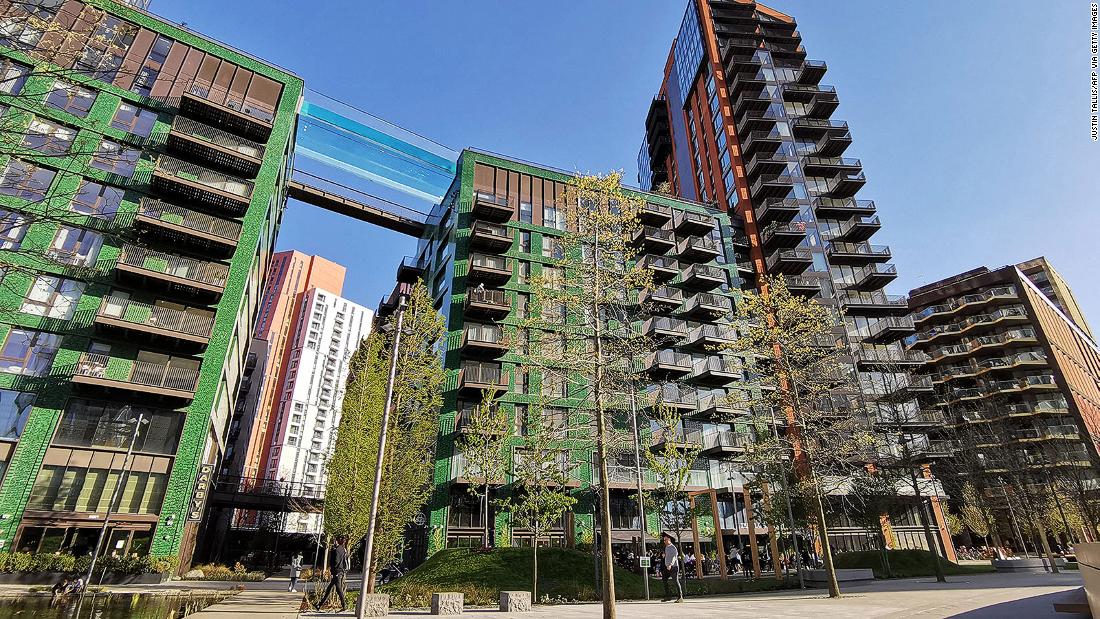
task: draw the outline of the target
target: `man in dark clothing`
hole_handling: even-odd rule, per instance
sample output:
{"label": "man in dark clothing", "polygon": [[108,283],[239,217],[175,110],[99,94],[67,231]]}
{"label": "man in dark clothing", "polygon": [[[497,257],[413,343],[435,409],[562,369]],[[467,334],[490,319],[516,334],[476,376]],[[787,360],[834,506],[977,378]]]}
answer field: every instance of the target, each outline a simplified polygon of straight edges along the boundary
{"label": "man in dark clothing", "polygon": [[[666,533],[662,535],[662,541],[664,548],[662,559],[662,567],[664,568],[662,574],[665,593],[665,597],[662,601],[674,601],[680,603],[684,601],[682,587],[679,578],[679,551],[673,542],[673,538]],[[670,578],[676,586],[677,597],[673,599],[669,584]]]}
{"label": "man in dark clothing", "polygon": [[346,579],[350,566],[350,558],[346,547],[347,537],[336,537],[335,546],[332,551],[330,564],[332,575],[329,583],[323,595],[315,607],[318,612],[328,602],[330,595],[335,591],[341,603],[340,613],[346,611],[348,607],[346,595]]}

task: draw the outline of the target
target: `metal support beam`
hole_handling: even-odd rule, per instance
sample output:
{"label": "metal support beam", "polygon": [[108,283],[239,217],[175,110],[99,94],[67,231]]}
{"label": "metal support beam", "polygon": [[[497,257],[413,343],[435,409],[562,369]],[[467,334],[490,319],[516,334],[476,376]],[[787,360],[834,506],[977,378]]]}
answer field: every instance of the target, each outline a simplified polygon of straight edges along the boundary
{"label": "metal support beam", "polygon": [[[426,224],[413,218],[395,213],[379,205],[368,204],[291,179],[287,186],[289,197],[306,203],[419,239],[426,228]],[[384,200],[378,199],[379,204],[385,204]]]}

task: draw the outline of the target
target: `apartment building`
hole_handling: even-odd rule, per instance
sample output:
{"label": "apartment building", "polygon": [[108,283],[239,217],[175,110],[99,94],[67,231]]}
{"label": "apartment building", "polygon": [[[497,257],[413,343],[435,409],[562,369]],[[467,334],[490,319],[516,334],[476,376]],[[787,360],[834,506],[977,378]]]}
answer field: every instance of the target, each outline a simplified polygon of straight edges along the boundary
{"label": "apartment building", "polygon": [[22,149],[8,149],[0,159],[0,217],[5,221],[0,300],[0,400],[6,429],[0,441],[0,548],[36,552],[91,552],[104,519],[108,518],[107,553],[179,556],[185,566],[190,559],[209,475],[222,455],[283,205],[295,119],[304,86],[301,79],[282,69],[124,4],[103,0],[0,4],[5,26],[0,42],[2,124],[22,132]]}

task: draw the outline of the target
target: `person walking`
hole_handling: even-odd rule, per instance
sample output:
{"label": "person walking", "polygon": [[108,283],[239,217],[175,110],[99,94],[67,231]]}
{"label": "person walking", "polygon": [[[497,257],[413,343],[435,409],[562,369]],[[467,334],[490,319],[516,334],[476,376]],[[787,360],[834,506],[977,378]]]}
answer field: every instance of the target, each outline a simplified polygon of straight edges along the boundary
{"label": "person walking", "polygon": [[673,581],[676,587],[677,595],[674,602],[681,603],[684,601],[682,587],[679,578],[679,550],[673,542],[673,538],[665,532],[662,536],[662,542],[664,547],[663,560],[663,581],[665,592],[665,598],[661,601],[673,601],[673,599],[669,584],[669,578]]}
{"label": "person walking", "polygon": [[335,592],[340,601],[341,607],[339,612],[345,612],[348,607],[346,592],[346,579],[350,566],[350,558],[346,547],[347,539],[344,535],[336,538],[330,564],[332,575],[328,585],[322,597],[315,606],[316,611],[320,611],[328,601],[331,594]]}
{"label": "person walking", "polygon": [[301,574],[303,557],[301,552],[297,552],[291,559],[290,568],[290,581],[288,589],[289,592],[296,592],[296,586]]}

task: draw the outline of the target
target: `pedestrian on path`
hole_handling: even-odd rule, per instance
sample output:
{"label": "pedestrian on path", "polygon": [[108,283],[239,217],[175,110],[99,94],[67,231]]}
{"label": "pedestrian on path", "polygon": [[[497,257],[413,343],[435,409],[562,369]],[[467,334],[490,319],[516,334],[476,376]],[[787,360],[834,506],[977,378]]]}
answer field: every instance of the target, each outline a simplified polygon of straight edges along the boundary
{"label": "pedestrian on path", "polygon": [[290,568],[290,581],[288,591],[291,592],[296,592],[296,586],[302,571],[302,562],[303,558],[301,552],[297,552],[291,559]]}
{"label": "pedestrian on path", "polygon": [[346,580],[347,574],[350,569],[350,558],[346,547],[347,539],[344,535],[336,538],[336,544],[332,552],[331,563],[332,576],[323,596],[314,607],[318,612],[327,602],[334,590],[340,601],[341,607],[339,612],[345,612],[348,607],[346,592]]}
{"label": "pedestrian on path", "polygon": [[663,565],[664,563],[663,577],[663,581],[665,592],[665,598],[661,601],[673,601],[673,599],[669,584],[670,577],[675,584],[677,592],[677,596],[674,601],[681,604],[684,600],[682,587],[679,578],[679,550],[673,542],[673,538],[665,532],[662,536],[662,542],[664,546]]}

